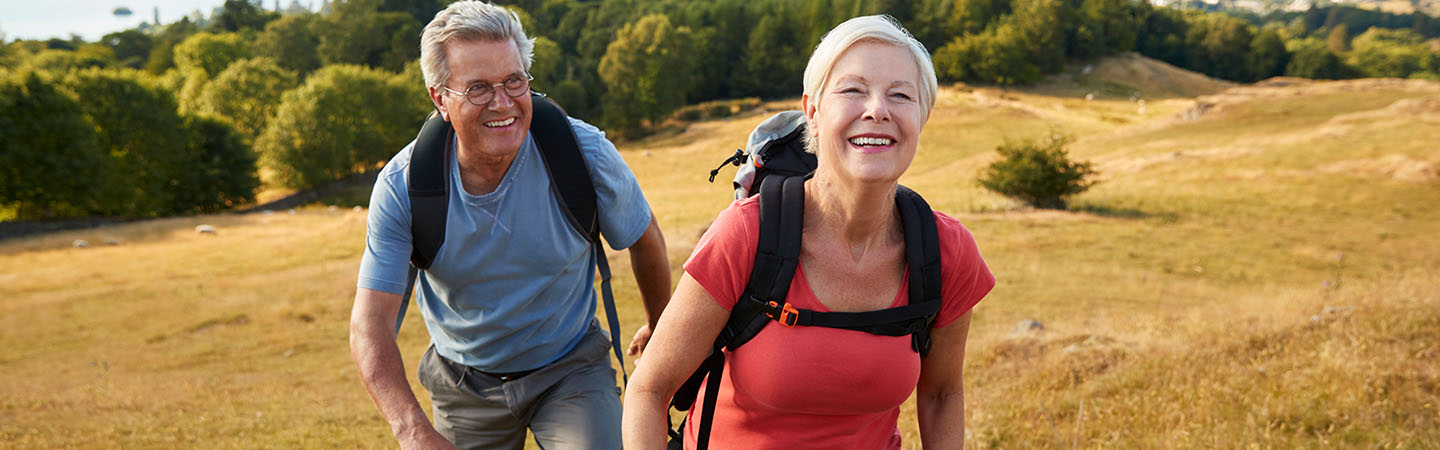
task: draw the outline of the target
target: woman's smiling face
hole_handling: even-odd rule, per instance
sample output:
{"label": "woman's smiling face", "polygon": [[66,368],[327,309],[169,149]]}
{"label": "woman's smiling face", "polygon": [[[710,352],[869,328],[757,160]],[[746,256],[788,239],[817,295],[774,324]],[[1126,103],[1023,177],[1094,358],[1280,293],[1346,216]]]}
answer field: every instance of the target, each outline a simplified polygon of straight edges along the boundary
{"label": "woman's smiling face", "polygon": [[913,160],[918,144],[918,139],[925,120],[925,113],[919,101],[920,74],[917,65],[904,48],[880,42],[862,41],[845,50],[835,62],[824,87],[820,90],[818,99],[805,99],[807,121],[815,137],[820,170],[830,172],[846,182],[870,183],[875,182],[895,182]]}

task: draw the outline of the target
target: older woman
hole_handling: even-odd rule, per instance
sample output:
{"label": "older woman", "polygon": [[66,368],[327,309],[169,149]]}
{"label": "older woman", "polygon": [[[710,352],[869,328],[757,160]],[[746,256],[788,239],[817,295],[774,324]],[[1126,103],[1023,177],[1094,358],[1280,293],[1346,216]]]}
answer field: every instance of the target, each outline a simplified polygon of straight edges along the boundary
{"label": "older woman", "polygon": [[[729,352],[716,403],[710,446],[722,449],[900,448],[899,406],[916,390],[922,444],[927,448],[959,448],[963,445],[964,407],[961,369],[972,308],[995,284],[968,231],[954,218],[934,212],[941,258],[941,306],[930,331],[933,347],[924,359],[911,345],[910,337],[885,336],[837,328],[766,326],[745,346]],[[888,17],[870,16],[847,20],[826,35],[810,59],[804,75],[803,109],[807,120],[807,145],[820,161],[812,179],[804,184],[804,209],[799,266],[790,285],[788,303],[815,311],[857,312],[881,310],[906,304],[907,285],[905,243],[896,203],[897,180],[910,165],[938,88],[932,65],[922,46]],[[718,216],[685,265],[685,273],[626,392],[622,433],[627,449],[665,449],[668,400],[706,356],[746,286],[756,253],[759,202],[753,197],[735,202]],[[684,431],[686,448],[693,448],[698,420],[688,420]]]}

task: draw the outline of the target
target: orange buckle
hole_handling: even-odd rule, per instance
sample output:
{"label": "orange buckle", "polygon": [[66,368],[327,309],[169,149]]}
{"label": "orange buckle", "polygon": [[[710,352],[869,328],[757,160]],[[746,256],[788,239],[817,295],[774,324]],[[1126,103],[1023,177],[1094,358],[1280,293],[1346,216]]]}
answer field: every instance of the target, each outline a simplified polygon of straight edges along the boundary
{"label": "orange buckle", "polygon": [[798,320],[798,315],[799,311],[789,303],[786,303],[782,309],[781,316],[778,321],[784,326],[793,328],[796,324]]}

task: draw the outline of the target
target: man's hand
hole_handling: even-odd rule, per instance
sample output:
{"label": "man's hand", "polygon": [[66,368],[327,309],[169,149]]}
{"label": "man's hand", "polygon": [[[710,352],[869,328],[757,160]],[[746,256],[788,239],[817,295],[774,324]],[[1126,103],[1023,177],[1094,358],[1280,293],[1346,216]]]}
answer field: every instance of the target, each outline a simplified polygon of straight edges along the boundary
{"label": "man's hand", "polygon": [[648,323],[640,327],[636,332],[628,349],[627,354],[631,356],[636,356],[642,353],[647,345],[651,337],[652,331]]}
{"label": "man's hand", "polygon": [[457,448],[440,434],[432,428],[416,430],[416,435],[407,436],[399,441],[400,445],[403,450],[456,450]]}

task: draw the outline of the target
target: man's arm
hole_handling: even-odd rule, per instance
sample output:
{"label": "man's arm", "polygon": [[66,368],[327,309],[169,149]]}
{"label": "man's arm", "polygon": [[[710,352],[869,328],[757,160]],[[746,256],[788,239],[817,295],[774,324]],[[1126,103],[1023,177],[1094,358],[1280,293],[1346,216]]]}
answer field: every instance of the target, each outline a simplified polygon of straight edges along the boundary
{"label": "man's arm", "polygon": [[358,287],[350,323],[350,351],[359,369],[362,381],[402,447],[406,449],[452,449],[456,448],[434,429],[414,395],[406,378],[400,352],[394,336],[394,329],[402,299],[400,295]]}
{"label": "man's arm", "polygon": [[629,248],[633,273],[637,283],[647,316],[647,324],[638,329],[628,351],[629,355],[636,355],[643,351],[649,340],[651,332],[657,323],[670,298],[671,288],[671,275],[667,251],[663,235],[652,212],[649,226],[639,239]]}

